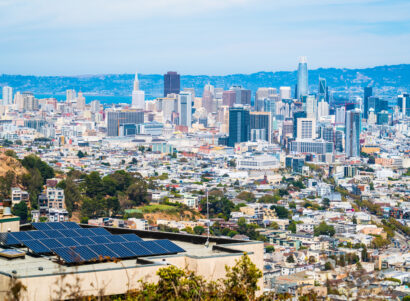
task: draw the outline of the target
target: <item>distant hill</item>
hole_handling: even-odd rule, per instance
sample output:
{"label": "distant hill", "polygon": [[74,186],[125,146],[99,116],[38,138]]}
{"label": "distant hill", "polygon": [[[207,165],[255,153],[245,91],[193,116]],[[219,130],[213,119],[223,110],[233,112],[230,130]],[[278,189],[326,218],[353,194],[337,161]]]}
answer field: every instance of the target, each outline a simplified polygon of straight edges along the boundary
{"label": "distant hill", "polygon": [[[0,86],[9,85],[16,91],[30,91],[36,94],[64,94],[66,89],[75,89],[91,95],[107,95],[127,96],[131,94],[132,85],[134,74],[119,74],[72,76],[34,76],[10,75],[2,74],[0,78]],[[330,89],[336,93],[347,87],[353,91],[357,91],[368,84],[374,86],[381,94],[394,96],[403,91],[410,91],[410,64],[400,64],[402,65],[381,66],[362,69],[355,69],[321,68],[309,71],[309,85],[312,92],[316,91],[319,76],[325,78]],[[221,76],[195,75],[181,75],[181,88],[195,88],[197,95],[202,95],[203,86],[208,83],[226,89],[233,85],[241,85],[255,92],[258,87],[272,87],[289,86],[293,88],[296,82],[296,71],[282,71],[278,72],[259,72],[251,74],[236,74]],[[141,89],[145,90],[148,98],[163,96],[163,76],[156,74],[139,74]]]}

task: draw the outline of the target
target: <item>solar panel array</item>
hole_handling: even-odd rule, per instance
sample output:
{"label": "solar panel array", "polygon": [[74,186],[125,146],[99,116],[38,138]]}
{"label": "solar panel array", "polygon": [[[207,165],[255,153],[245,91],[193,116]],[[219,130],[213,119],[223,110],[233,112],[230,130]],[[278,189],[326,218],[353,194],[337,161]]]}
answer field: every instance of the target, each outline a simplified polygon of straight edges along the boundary
{"label": "solar panel array", "polygon": [[48,223],[32,223],[33,227],[39,230],[31,231],[0,233],[0,242],[5,246],[25,246],[33,253],[38,255],[54,253],[65,262],[69,264],[74,263],[100,261],[110,259],[123,259],[135,257],[161,255],[174,254],[186,251],[167,239],[148,241],[144,241],[135,234],[124,234],[114,235],[103,228],[82,228],[77,224],[73,222],[50,222]]}

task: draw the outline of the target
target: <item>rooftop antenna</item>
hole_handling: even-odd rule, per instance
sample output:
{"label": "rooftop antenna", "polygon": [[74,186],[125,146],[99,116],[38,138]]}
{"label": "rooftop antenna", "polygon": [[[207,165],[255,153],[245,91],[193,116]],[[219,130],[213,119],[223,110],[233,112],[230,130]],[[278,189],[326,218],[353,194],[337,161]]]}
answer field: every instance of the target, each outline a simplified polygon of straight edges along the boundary
{"label": "rooftop antenna", "polygon": [[205,248],[206,246],[208,249],[209,245],[210,229],[209,211],[209,207],[208,192],[208,188],[206,188],[206,192],[207,208],[207,213],[208,225],[207,230],[208,228],[207,233],[207,239],[205,244]]}

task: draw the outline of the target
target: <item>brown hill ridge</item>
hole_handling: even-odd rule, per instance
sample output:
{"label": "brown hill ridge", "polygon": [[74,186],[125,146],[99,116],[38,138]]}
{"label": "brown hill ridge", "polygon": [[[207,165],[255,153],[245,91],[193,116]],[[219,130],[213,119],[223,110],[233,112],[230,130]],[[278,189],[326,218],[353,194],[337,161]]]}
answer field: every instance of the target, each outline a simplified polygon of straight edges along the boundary
{"label": "brown hill ridge", "polygon": [[5,155],[4,152],[0,152],[0,176],[5,176],[8,171],[10,171],[14,172],[17,177],[22,176],[22,175],[27,173],[27,171],[18,160],[12,157]]}

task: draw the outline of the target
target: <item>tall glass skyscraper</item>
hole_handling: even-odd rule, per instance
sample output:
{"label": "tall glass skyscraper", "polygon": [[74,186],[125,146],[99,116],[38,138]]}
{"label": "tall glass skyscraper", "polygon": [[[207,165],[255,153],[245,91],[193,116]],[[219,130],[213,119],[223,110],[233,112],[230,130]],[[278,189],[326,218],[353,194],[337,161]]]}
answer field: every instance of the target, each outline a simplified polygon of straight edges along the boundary
{"label": "tall glass skyscraper", "polygon": [[346,157],[360,157],[360,144],[361,122],[361,111],[358,109],[353,109],[355,110],[346,111],[346,126],[345,143],[345,147]]}
{"label": "tall glass skyscraper", "polygon": [[165,74],[164,75],[164,97],[167,97],[167,95],[172,93],[179,94],[180,92],[180,75],[176,72],[170,71]]}
{"label": "tall glass skyscraper", "polygon": [[302,96],[307,96],[309,92],[308,89],[308,76],[307,61],[306,57],[301,57],[299,63],[298,67],[297,84],[297,99],[301,99]]}
{"label": "tall glass skyscraper", "polygon": [[237,106],[229,109],[229,131],[228,146],[234,147],[235,143],[241,142],[245,142],[250,140],[250,113],[248,109],[242,106]]}

